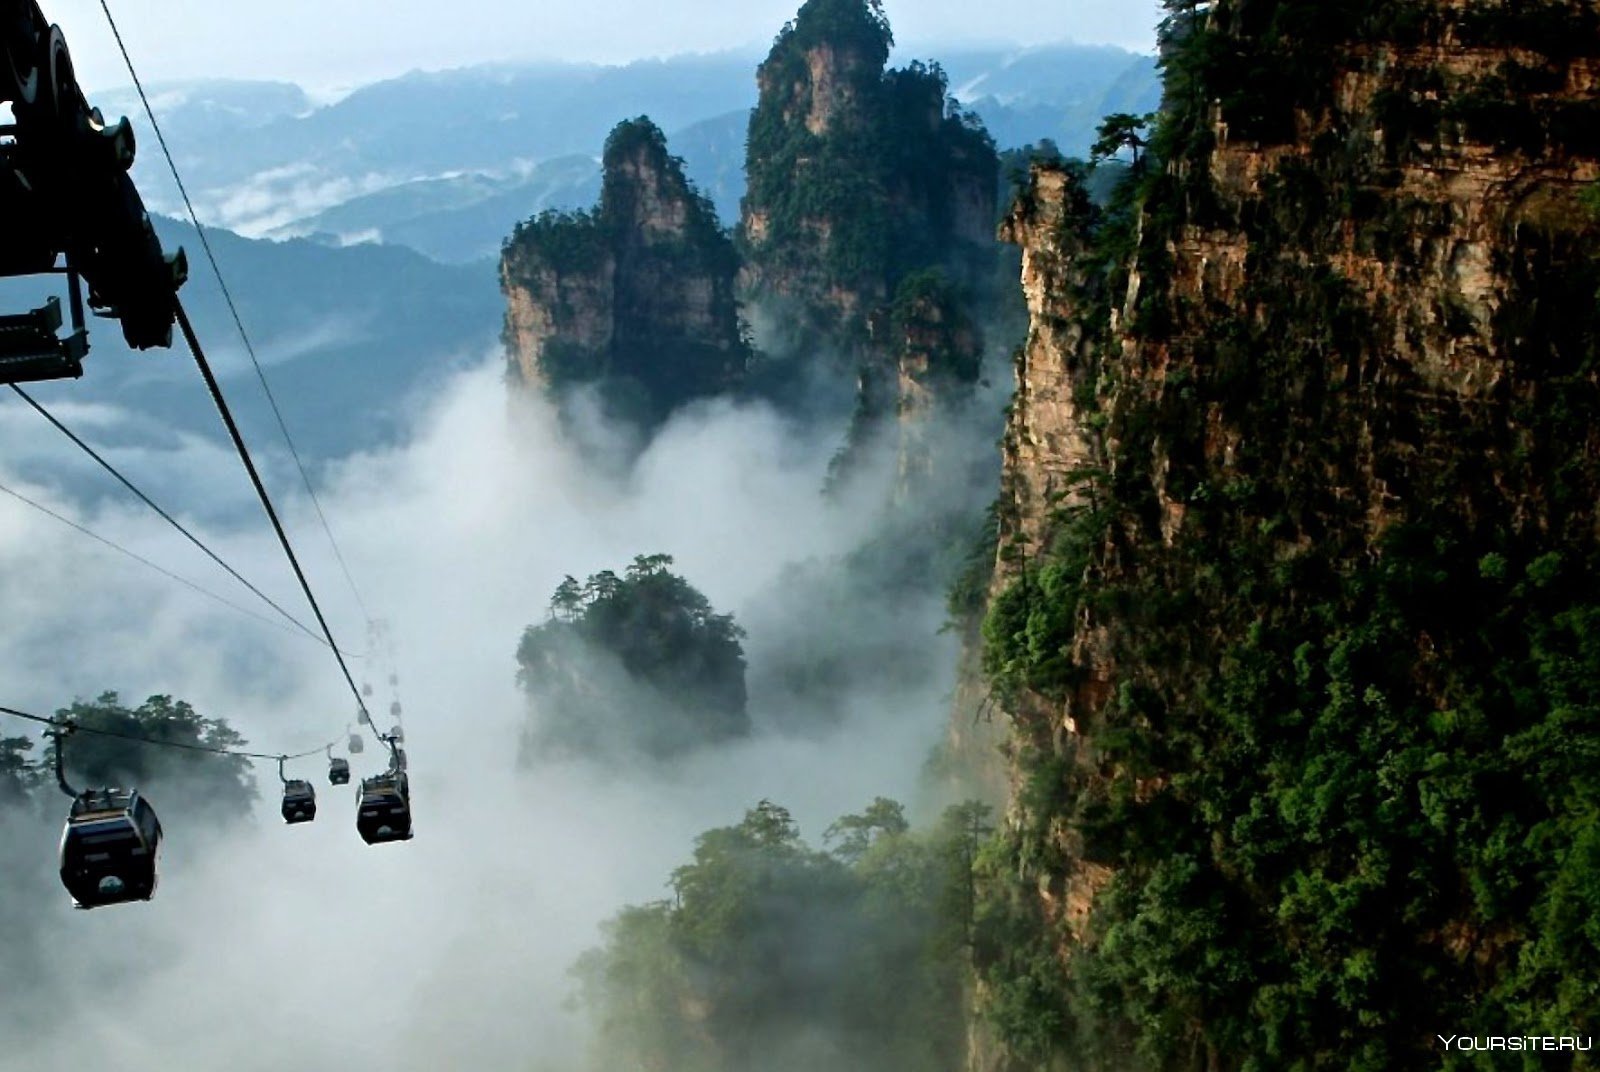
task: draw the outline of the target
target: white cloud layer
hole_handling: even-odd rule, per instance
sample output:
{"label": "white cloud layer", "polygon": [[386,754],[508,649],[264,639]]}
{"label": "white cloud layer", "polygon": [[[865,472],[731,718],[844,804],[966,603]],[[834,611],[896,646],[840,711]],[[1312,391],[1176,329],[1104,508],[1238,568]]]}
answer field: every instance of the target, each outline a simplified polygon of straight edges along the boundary
{"label": "white cloud layer", "polygon": [[[843,725],[824,739],[803,742],[766,736],[700,754],[666,774],[571,764],[518,776],[512,764],[525,706],[513,680],[515,644],[562,576],[622,567],[637,553],[665,551],[719,609],[740,610],[792,562],[846,550],[869,528],[883,486],[864,489],[862,501],[824,510],[817,495],[835,436],[802,437],[767,409],[718,405],[683,418],[663,434],[625,487],[596,477],[553,432],[554,418],[541,406],[508,404],[497,358],[452,381],[407,447],[346,460],[333,474],[323,502],[372,609],[391,621],[399,650],[418,835],[409,844],[368,848],[355,836],[352,792],[327,786],[316,761],[295,772],[317,777],[321,810],[313,825],[287,828],[275,816],[275,770],[258,768],[264,798],[255,828],[222,845],[170,836],[162,887],[152,903],[78,913],[60,890],[32,915],[53,954],[26,1007],[0,1008],[0,1072],[61,1068],[280,1070],[285,1067],[566,1070],[583,1043],[583,1026],[562,1004],[571,989],[565,971],[620,905],[664,897],[664,880],[702,829],[729,823],[764,796],[791,806],[809,836],[880,794],[909,798],[941,726],[949,679],[931,680],[888,703],[847,702]],[[0,500],[1,703],[41,711],[115,687],[127,702],[166,692],[233,723],[265,751],[309,748],[343,731],[353,704],[325,650],[220,608],[7,500]],[[107,499],[85,521],[108,536],[233,596],[226,582],[157,522]],[[304,503],[285,496],[293,529],[339,634],[358,641],[361,621]],[[204,530],[230,560],[298,608],[270,536],[252,519],[247,531],[215,522]],[[184,442],[145,460],[194,466],[189,496],[241,479],[212,448]],[[903,623],[943,645],[936,615]],[[23,850],[47,866],[55,845],[44,840]],[[359,777],[378,762],[371,747],[354,762]],[[104,430],[115,414],[81,413]],[[3,735],[25,728],[0,718]]]}

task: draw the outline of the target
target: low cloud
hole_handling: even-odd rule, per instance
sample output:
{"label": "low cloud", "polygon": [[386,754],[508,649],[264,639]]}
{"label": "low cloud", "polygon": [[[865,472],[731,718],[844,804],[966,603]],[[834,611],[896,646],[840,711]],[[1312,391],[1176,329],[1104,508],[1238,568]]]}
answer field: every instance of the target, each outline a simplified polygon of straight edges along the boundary
{"label": "low cloud", "polygon": [[[276,819],[276,771],[262,766],[258,823],[220,841],[169,841],[162,889],[150,904],[74,913],[60,888],[26,912],[49,955],[0,1005],[0,1071],[63,1067],[280,1069],[283,1065],[568,1070],[579,1066],[588,1028],[566,1006],[569,966],[622,904],[657,899],[698,832],[732,822],[762,797],[788,805],[809,835],[879,795],[914,797],[923,760],[940,736],[955,660],[936,597],[909,601],[894,625],[927,645],[935,672],[914,684],[841,695],[831,729],[799,739],[768,731],[643,772],[574,761],[517,772],[516,741],[529,712],[515,684],[515,645],[562,577],[624,567],[637,553],[673,554],[675,570],[751,628],[752,683],[771,645],[760,632],[784,611],[764,603],[798,564],[845,555],[876,531],[894,467],[883,462],[831,505],[818,495],[843,428],[801,429],[763,405],[709,404],[676,417],[624,478],[604,475],[556,431],[555,415],[539,401],[507,398],[498,355],[448,383],[404,447],[346,458],[329,469],[322,502],[367,601],[392,627],[398,650],[418,834],[409,844],[368,848],[356,838],[351,790],[327,786],[319,759],[290,768],[317,781],[322,811],[312,825],[287,828]],[[114,687],[127,702],[166,692],[231,723],[265,751],[311,748],[344,732],[355,706],[326,649],[221,608],[7,500],[0,503],[0,582],[6,594],[0,702],[40,711]],[[49,497],[99,531],[234,598],[246,599],[164,527],[116,499],[69,500],[27,455],[0,468],[0,480]],[[359,649],[363,621],[308,507],[280,472],[273,485],[337,635]],[[200,512],[205,539],[288,607],[302,607],[264,523],[245,511],[219,519]],[[189,508],[244,482],[215,447],[178,438],[138,447],[140,469],[177,469],[171,501]],[[2,827],[0,851],[51,868],[54,843],[47,827]],[[749,708],[758,728],[789,698],[752,691]],[[126,414],[78,413],[96,430],[113,431]],[[380,763],[371,747],[353,760],[358,778]],[[0,443],[19,444],[24,434],[0,415]],[[4,735],[27,730],[0,719]],[[849,619],[826,624],[848,636]]]}

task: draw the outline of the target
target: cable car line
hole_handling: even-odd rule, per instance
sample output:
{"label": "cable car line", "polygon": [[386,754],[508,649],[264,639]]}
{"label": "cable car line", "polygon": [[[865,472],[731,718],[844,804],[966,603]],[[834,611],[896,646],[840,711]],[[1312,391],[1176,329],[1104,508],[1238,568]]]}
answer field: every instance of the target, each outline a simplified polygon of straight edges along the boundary
{"label": "cable car line", "polygon": [[297,637],[325,645],[324,639],[308,631],[298,630],[276,619],[267,617],[222,596],[97,533],[0,482],[0,492],[13,498],[89,538],[117,552],[222,605],[262,623]]}
{"label": "cable car line", "polygon": [[173,741],[164,741],[140,735],[86,726],[71,719],[49,718],[0,705],[0,714],[6,715],[49,726],[55,729],[106,737],[156,747],[162,747],[227,757],[233,757],[274,762],[306,758],[327,751],[339,740],[296,754],[269,754]]}
{"label": "cable car line", "polygon": [[[0,275],[35,275],[53,271],[64,256],[73,331],[62,338],[60,301],[53,295],[44,308],[0,319],[16,341],[6,352],[0,379],[120,483],[294,626],[312,632],[243,577],[15,384],[78,377],[88,347],[79,277],[89,283],[88,305],[119,321],[130,348],[170,347],[176,322],[293,572],[365,721],[389,753],[388,771],[361,781],[357,797],[357,833],[370,845],[413,837],[405,751],[398,747],[400,730],[386,736],[377,729],[177,293],[188,277],[183,250],[166,255],[128,171],[136,154],[132,129],[125,118],[107,127],[78,84],[60,28],[48,22],[36,0],[15,0],[16,9],[0,21],[0,49],[9,61],[0,75],[0,96],[11,102],[16,122],[4,126],[12,150],[0,155],[0,177],[8,186],[8,213],[31,218],[18,254],[8,257]],[[345,785],[350,772],[332,759],[332,743],[293,756],[166,740],[119,730],[81,727],[63,711],[53,719],[2,706],[0,713],[45,725],[52,740],[57,786],[73,800],[60,845],[60,876],[76,907],[89,909],[153,897],[163,830],[153,808],[138,789],[73,788],[65,774],[64,746],[79,731],[142,745],[278,763],[285,821],[298,824],[315,818],[315,791],[308,781],[287,779],[285,763],[322,752],[330,758],[329,781]],[[241,338],[337,560],[368,623],[372,620],[331,528],[247,332],[107,1],[99,1]],[[41,73],[48,76],[48,94],[35,100]]]}
{"label": "cable car line", "polygon": [[[345,679],[361,711],[370,715],[342,652],[334,640],[329,626],[252,458],[181,301],[176,303],[176,319],[232,441],[301,587]],[[394,744],[373,726],[373,734],[394,753]]]}
{"label": "cable car line", "polygon": [[187,539],[230,575],[294,626],[319,643],[332,644],[331,636],[326,639],[301,622],[247,579],[138,487],[97,451],[16,384],[10,384],[11,389],[30,406],[135,496]]}
{"label": "cable car line", "polygon": [[177,187],[191,223],[194,227],[208,262],[217,280],[229,312],[308,494],[317,517],[327,537],[339,565],[365,620],[372,619],[322,508],[320,502],[259,361],[232,294],[186,188],[147,95],[106,0],[101,0],[101,6]]}

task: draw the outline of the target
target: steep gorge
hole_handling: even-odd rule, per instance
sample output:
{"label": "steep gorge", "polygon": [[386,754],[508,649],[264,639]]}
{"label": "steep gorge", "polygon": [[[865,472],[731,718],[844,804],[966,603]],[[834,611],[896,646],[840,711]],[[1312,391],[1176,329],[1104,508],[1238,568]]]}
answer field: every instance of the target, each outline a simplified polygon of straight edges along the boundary
{"label": "steep gorge", "polygon": [[1008,718],[1012,797],[1005,830],[984,858],[976,947],[980,1001],[995,1031],[973,1048],[976,1068],[1050,1068],[1070,1051],[1082,1068],[1411,1067],[1439,1057],[1432,1032],[1583,1034],[1593,1032],[1600,876],[1594,825],[1600,670],[1600,466],[1595,182],[1600,179],[1600,17],[1591,3],[1225,1],[1168,5],[1167,100],[1148,165],[1106,213],[1094,209],[1074,168],[1038,167],[1003,232],[1022,247],[1032,330],[1017,363],[982,661],[993,697]]}

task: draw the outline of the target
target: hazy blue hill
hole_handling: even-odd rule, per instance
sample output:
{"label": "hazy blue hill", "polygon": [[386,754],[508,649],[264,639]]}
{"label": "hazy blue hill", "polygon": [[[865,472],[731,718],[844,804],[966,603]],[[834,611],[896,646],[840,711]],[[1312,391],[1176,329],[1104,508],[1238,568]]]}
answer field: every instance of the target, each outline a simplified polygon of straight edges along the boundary
{"label": "hazy blue hill", "polygon": [[737,52],[641,61],[621,66],[542,65],[527,67],[478,67],[439,73],[415,73],[367,87],[295,124],[325,144],[351,146],[366,166],[376,169],[398,167],[432,173],[461,169],[498,168],[513,160],[543,160],[574,153],[596,153],[619,118],[646,112],[667,131],[755,102],[755,53]]}
{"label": "hazy blue hill", "polygon": [[[206,231],[297,442],[313,457],[329,458],[391,440],[401,429],[402,408],[416,391],[464,363],[478,361],[495,344],[502,310],[493,261],[447,267],[403,247],[366,245],[337,249],[302,240],[279,242],[251,240],[210,228]],[[39,385],[32,393],[43,400],[99,401],[133,410],[168,427],[221,436],[217,418],[185,350],[128,352],[115,322],[95,320],[90,323],[92,349],[81,381]],[[278,437],[264,399],[191,227],[158,217],[163,242],[187,247],[192,278],[181,293],[211,360],[252,441],[273,449]],[[0,287],[0,308],[13,309],[38,304],[48,287],[40,280],[5,280]]]}
{"label": "hazy blue hill", "polygon": [[292,234],[338,236],[347,241],[356,236],[407,246],[444,263],[461,263],[498,256],[503,240],[517,222],[545,209],[571,210],[593,204],[600,192],[600,168],[598,160],[584,155],[572,155],[540,163],[524,178],[502,179],[476,174],[415,181],[359,197],[284,228]]}
{"label": "hazy blue hill", "polygon": [[673,151],[684,160],[686,172],[704,194],[711,199],[724,226],[731,226],[737,222],[745,186],[744,157],[750,110],[740,109],[697,123],[671,134],[669,138]]}
{"label": "hazy blue hill", "polygon": [[[669,130],[754,103],[756,54],[720,53],[638,62],[616,67],[556,63],[521,66],[482,66],[442,72],[416,72],[364,87],[329,105],[312,109],[302,96],[284,95],[263,84],[218,82],[151,87],[169,141],[195,185],[241,184],[264,173],[351,180],[377,175],[398,182],[470,171],[510,172],[518,162],[535,162],[575,153],[595,154],[618,117],[648,112]],[[94,95],[139,118],[128,93],[118,90]],[[149,150],[141,153],[141,175],[151,172],[155,157],[152,138]]]}
{"label": "hazy blue hill", "polygon": [[[292,83],[209,79],[150,85],[151,102],[168,136],[182,135],[185,141],[233,135],[239,132],[258,129],[277,120],[306,115],[313,111],[316,105],[301,87]],[[131,86],[104,90],[87,90],[90,103],[101,108],[108,119],[124,114],[143,127],[144,107]]]}
{"label": "hazy blue hill", "polygon": [[1108,46],[1056,45],[998,54],[993,51],[954,52],[939,59],[951,77],[952,91],[969,107],[978,113],[1002,150],[1051,138],[1069,155],[1086,155],[1100,121],[1111,112],[1145,113],[1159,107],[1162,86],[1155,58]]}
{"label": "hazy blue hill", "polygon": [[[159,116],[204,219],[250,234],[380,233],[385,241],[406,244],[441,260],[460,261],[493,254],[513,223],[545,208],[576,207],[593,201],[600,147],[613,124],[625,116],[648,114],[669,136],[693,178],[715,202],[724,223],[733,222],[743,190],[743,139],[748,111],[755,104],[757,52],[732,52],[648,60],[617,66],[552,63],[416,72],[365,87],[331,104],[316,106],[298,87],[274,83],[211,81],[152,87]],[[1052,137],[1068,152],[1085,153],[1099,119],[1109,111],[1149,111],[1159,98],[1153,60],[1114,48],[1063,45],[1029,49],[930,49],[904,55],[936,58],[949,70],[952,89],[981,114],[1002,148]],[[130,91],[92,93],[105,110],[133,115],[143,141],[136,176],[155,210],[178,212],[177,196]]]}

